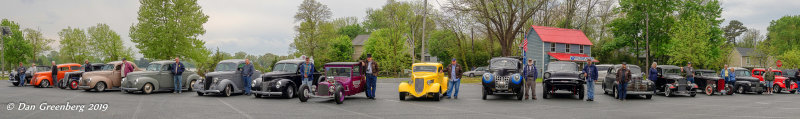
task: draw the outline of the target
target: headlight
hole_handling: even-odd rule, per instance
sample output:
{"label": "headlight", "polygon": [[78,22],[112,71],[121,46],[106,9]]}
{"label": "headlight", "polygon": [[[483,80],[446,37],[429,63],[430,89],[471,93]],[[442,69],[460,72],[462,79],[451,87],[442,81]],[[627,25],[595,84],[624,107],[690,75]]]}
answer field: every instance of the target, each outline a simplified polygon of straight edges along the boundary
{"label": "headlight", "polygon": [[522,78],[520,74],[514,74],[509,78],[513,78],[511,79],[512,83],[516,84],[520,84],[521,82],[521,78]]}
{"label": "headlight", "polygon": [[548,72],[543,74],[543,78],[548,79],[549,79],[551,74]]}
{"label": "headlight", "polygon": [[126,76],[126,78],[122,78],[121,81],[121,82],[125,82],[127,78]]}
{"label": "headlight", "polygon": [[251,87],[256,87],[257,80],[252,80],[251,83]]}
{"label": "headlight", "polygon": [[427,85],[429,85],[433,83],[433,80],[428,80],[427,83]]}
{"label": "headlight", "polygon": [[493,79],[493,78],[490,73],[487,73],[483,75],[482,79],[484,83],[490,83]]}
{"label": "headlight", "polygon": [[281,81],[278,81],[275,86],[277,88],[279,88],[281,85],[282,84]]}
{"label": "headlight", "polygon": [[134,84],[138,84],[139,79],[138,78],[134,80]]}
{"label": "headlight", "polygon": [[328,77],[326,77],[326,82],[331,82],[331,84],[334,80],[334,77],[330,76]]}
{"label": "headlight", "polygon": [[580,73],[579,76],[579,78],[585,80],[586,76],[585,78],[585,73]]}

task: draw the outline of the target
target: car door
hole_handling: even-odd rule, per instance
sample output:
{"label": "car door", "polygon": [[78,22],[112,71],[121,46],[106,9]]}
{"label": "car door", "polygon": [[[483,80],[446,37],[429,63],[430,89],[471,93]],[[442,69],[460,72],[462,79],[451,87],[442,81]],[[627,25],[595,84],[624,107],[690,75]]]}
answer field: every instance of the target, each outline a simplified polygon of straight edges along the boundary
{"label": "car door", "polygon": [[617,69],[613,67],[609,67],[611,68],[608,68],[607,72],[609,73],[607,74],[613,74],[611,75],[606,75],[606,79],[605,79],[603,84],[604,84],[606,88],[611,89],[609,88],[613,88],[614,84],[614,83],[616,80],[616,75],[612,75],[617,73],[616,72]]}
{"label": "car door", "polygon": [[160,68],[161,70],[154,72],[155,74],[152,75],[153,79],[154,77],[156,81],[158,81],[160,89],[161,88],[168,89],[172,89],[174,86],[174,80],[170,71],[173,69],[169,69],[169,64],[154,64],[156,63],[150,65],[160,65]]}
{"label": "car door", "polygon": [[245,64],[244,62],[239,62],[237,65],[240,70],[234,71],[233,75],[230,76],[230,79],[233,83],[237,90],[238,89],[243,89],[244,83],[243,85],[244,81],[242,79],[242,71]]}
{"label": "car door", "polygon": [[[122,63],[118,64],[117,63],[114,69],[111,74],[107,77],[112,84],[116,84],[118,86],[121,80],[121,73]],[[107,85],[109,85],[108,83]]]}

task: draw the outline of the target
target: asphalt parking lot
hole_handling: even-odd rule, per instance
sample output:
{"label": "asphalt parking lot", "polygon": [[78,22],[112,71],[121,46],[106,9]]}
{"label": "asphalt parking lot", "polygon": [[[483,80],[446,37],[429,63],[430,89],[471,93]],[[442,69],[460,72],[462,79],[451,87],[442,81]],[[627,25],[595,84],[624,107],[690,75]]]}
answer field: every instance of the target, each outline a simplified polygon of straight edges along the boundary
{"label": "asphalt parking lot", "polygon": [[[45,118],[54,119],[92,119],[96,118],[129,119],[194,118],[255,119],[266,118],[460,118],[472,119],[501,118],[567,119],[608,118],[640,119],[647,118],[722,118],[726,119],[737,118],[749,119],[758,118],[796,118],[800,110],[800,94],[785,94],[763,95],[740,94],[729,96],[713,96],[699,95],[695,97],[672,97],[654,96],[651,100],[640,98],[632,98],[622,103],[603,93],[598,85],[594,103],[581,100],[571,96],[557,96],[553,99],[542,99],[540,90],[538,100],[516,100],[509,96],[489,96],[489,100],[481,100],[480,86],[476,84],[462,84],[459,99],[443,99],[438,102],[426,99],[412,99],[399,102],[397,89],[398,83],[394,81],[381,79],[378,84],[377,100],[367,99],[363,93],[346,98],[344,104],[337,105],[330,99],[313,98],[308,102],[302,103],[297,99],[262,98],[240,95],[230,97],[210,96],[198,96],[193,91],[180,94],[160,93],[146,95],[138,94],[124,94],[118,91],[98,92],[85,92],[81,90],[65,90],[54,88],[15,87],[6,81],[0,81],[0,103],[4,107],[14,107],[10,110],[0,108],[0,118],[5,119],[30,118],[41,119]],[[88,109],[91,104],[108,104],[106,111],[86,110],[82,112],[65,110],[39,110],[41,104],[54,105],[68,103],[72,105],[86,105]],[[31,110],[18,110],[21,103],[37,106]],[[537,88],[541,89],[541,83]]]}

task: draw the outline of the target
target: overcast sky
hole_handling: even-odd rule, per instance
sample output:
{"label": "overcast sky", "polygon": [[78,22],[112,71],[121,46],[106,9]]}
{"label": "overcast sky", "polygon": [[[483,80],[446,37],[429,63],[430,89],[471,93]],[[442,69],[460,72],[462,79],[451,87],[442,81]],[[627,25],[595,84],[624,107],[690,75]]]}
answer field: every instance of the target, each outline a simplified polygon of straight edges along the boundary
{"label": "overcast sky", "polygon": [[[206,40],[206,47],[211,48],[219,47],[222,51],[231,53],[240,51],[260,55],[266,53],[271,53],[281,55],[286,55],[295,32],[293,28],[297,23],[293,17],[301,0],[199,0],[198,4],[202,7],[204,13],[210,17],[208,22],[204,26],[207,32],[199,38]],[[24,28],[40,29],[47,38],[59,40],[57,32],[69,26],[85,29],[98,23],[106,23],[115,31],[120,34],[128,47],[134,47],[128,35],[130,26],[137,22],[136,18],[139,5],[138,0],[4,0],[0,6],[0,18],[10,19],[19,23]],[[786,15],[798,15],[800,11],[800,0],[741,0],[730,1],[722,1],[723,10],[722,17],[727,21],[721,25],[726,26],[728,20],[741,20],[746,27],[760,29],[764,35],[770,21]],[[367,8],[378,8],[385,4],[386,0],[320,0],[320,2],[327,5],[333,12],[333,18],[354,16],[364,20]],[[431,0],[429,4],[438,6],[436,0]]]}

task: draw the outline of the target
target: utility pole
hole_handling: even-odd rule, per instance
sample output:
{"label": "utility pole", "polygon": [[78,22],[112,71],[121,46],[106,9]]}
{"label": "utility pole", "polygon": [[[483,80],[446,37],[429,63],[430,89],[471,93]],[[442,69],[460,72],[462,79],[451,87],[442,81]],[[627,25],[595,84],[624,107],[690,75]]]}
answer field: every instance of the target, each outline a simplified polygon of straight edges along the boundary
{"label": "utility pole", "polygon": [[646,47],[646,62],[643,64],[647,64],[650,63],[649,56],[650,58],[650,51],[649,47],[650,49],[649,40],[649,15],[646,9],[645,14],[646,18],[645,19],[645,24],[646,28],[645,31]]}
{"label": "utility pole", "polygon": [[426,31],[425,33],[426,25],[427,7],[428,6],[427,1],[428,0],[424,0],[423,20],[422,23],[422,30],[421,49],[421,53],[422,59],[421,57],[422,62],[426,62],[426,58],[425,54],[427,51],[426,52],[425,47]]}

